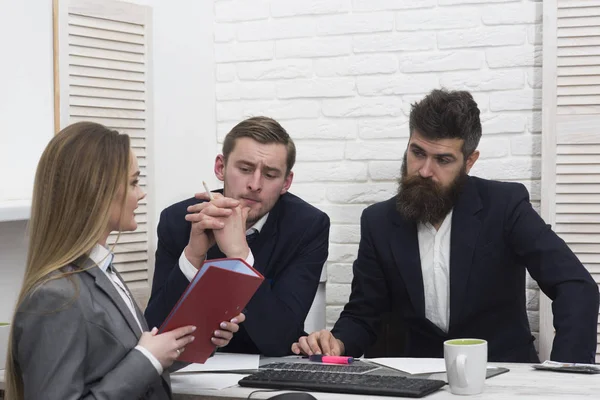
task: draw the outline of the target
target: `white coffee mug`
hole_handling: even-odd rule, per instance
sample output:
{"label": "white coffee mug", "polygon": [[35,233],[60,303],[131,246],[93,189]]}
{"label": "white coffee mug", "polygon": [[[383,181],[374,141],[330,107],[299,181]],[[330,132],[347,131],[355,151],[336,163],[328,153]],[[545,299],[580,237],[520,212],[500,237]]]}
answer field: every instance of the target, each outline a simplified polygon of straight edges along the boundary
{"label": "white coffee mug", "polygon": [[444,342],[444,356],[446,367],[448,382],[452,394],[465,395],[479,394],[483,391],[486,377],[487,365],[487,341],[480,339],[453,339]]}

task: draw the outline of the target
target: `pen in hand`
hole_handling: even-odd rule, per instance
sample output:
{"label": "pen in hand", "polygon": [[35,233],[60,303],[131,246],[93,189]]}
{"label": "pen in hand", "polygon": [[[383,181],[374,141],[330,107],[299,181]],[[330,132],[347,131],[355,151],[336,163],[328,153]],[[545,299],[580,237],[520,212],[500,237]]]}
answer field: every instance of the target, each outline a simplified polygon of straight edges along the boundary
{"label": "pen in hand", "polygon": [[215,198],[214,197],[211,191],[209,190],[207,185],[205,181],[202,182],[207,195],[208,195],[209,199],[209,201],[211,201]]}

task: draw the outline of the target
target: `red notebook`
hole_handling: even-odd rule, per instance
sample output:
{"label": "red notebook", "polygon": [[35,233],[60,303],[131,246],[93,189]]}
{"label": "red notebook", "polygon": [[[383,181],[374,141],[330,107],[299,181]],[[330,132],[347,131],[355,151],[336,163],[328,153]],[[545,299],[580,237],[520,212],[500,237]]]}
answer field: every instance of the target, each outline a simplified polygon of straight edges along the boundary
{"label": "red notebook", "polygon": [[211,341],[214,331],[220,329],[219,324],[223,321],[229,321],[241,312],[246,306],[264,279],[262,275],[243,260],[235,258],[206,260],[159,329],[159,333],[167,332],[182,326],[193,325],[198,328],[193,334],[195,340],[186,346],[185,350],[177,360],[195,363],[204,363],[215,350],[215,346]]}

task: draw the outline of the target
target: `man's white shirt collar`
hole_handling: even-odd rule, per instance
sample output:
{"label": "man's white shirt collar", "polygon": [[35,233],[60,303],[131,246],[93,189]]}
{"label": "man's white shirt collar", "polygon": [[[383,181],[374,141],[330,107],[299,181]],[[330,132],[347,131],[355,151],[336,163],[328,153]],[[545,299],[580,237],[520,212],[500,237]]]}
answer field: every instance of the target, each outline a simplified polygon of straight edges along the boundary
{"label": "man's white shirt collar", "polygon": [[246,235],[250,234],[255,230],[259,232],[260,232],[263,227],[265,224],[269,215],[269,213],[267,213],[262,217],[252,226],[246,231]]}

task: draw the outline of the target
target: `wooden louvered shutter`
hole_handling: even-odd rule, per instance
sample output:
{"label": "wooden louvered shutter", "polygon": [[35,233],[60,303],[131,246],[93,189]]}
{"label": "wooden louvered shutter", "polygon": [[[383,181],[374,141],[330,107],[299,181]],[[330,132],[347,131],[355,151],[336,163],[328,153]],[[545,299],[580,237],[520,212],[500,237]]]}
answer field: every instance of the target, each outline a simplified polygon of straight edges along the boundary
{"label": "wooden louvered shutter", "polygon": [[[148,165],[149,107],[151,97],[148,88],[151,8],[124,2],[101,0],[55,0],[54,8],[55,28],[55,113],[57,130],[77,121],[95,121],[130,136],[133,150],[138,158],[141,173],[140,183],[144,191],[148,192],[147,170]],[[147,200],[143,199],[136,211],[137,228],[136,232],[122,232],[114,248],[115,264],[143,310],[149,297],[148,270],[148,215]],[[108,245],[112,246],[118,236],[114,233],[109,237]]]}
{"label": "wooden louvered shutter", "polygon": [[[542,216],[568,244],[598,283],[600,283],[600,0],[544,0],[543,65],[543,91]],[[548,358],[554,333],[549,299],[544,296],[540,306],[540,356]],[[596,357],[596,362],[600,362],[600,345]],[[600,332],[600,315],[597,325]],[[596,339],[600,344],[600,334]]]}

